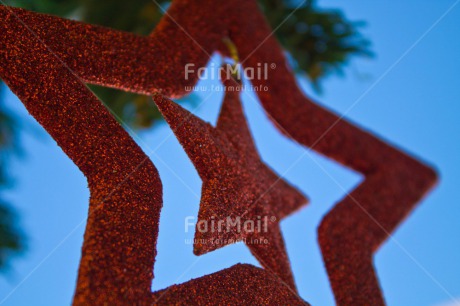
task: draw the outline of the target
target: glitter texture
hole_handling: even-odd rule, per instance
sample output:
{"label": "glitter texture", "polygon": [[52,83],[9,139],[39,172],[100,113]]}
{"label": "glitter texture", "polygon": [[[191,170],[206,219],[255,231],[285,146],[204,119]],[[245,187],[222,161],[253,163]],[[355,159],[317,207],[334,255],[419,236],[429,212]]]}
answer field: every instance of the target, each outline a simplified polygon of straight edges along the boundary
{"label": "glitter texture", "polygon": [[[225,96],[216,129],[173,102],[158,95],[154,96],[154,101],[196,167],[203,181],[201,201],[197,225],[201,221],[206,221],[207,227],[203,232],[197,228],[195,236],[194,253],[200,255],[243,239],[253,254],[265,268],[277,274],[287,284],[295,290],[295,285],[280,229],[279,220],[297,210],[306,203],[305,197],[276,174],[261,161],[246,122],[239,97],[239,87],[229,79],[226,83]],[[244,228],[232,227],[218,226],[218,221],[226,221],[229,217],[234,221],[239,220],[243,223],[249,220],[255,225],[260,219],[260,227],[254,226],[254,231],[248,232]]]}
{"label": "glitter texture", "polygon": [[29,112],[41,124],[85,175],[90,189],[90,204],[74,303],[78,305],[97,305],[112,304],[121,301],[134,301],[143,297],[150,289],[153,276],[152,271],[156,250],[155,246],[158,233],[158,223],[162,200],[162,186],[156,169],[148,158],[96,97],[29,31],[3,7],[0,11],[1,20],[0,27],[2,46],[0,53],[0,75],[13,92],[21,99]]}
{"label": "glitter texture", "polygon": [[159,305],[309,305],[302,300],[290,290],[276,277],[271,273],[265,270],[246,264],[239,264],[232,267],[191,281],[180,285],[175,285],[154,293]]}
{"label": "glitter texture", "polygon": [[[364,175],[364,181],[332,209],[323,219],[318,229],[318,238],[337,305],[383,305],[384,301],[372,263],[373,254],[433,186],[437,179],[436,173],[426,165],[310,100],[299,89],[279,45],[273,36],[255,0],[211,1],[174,0],[163,19],[149,37],[145,37],[16,9],[0,6],[0,76],[87,177],[91,195],[88,220],[74,303],[78,305],[146,304],[161,303],[150,291],[161,202],[161,182],[153,165],[97,99],[88,91],[83,82],[92,83],[145,94],[161,93],[169,97],[179,97],[185,94],[185,87],[197,82],[196,75],[186,80],[184,76],[184,64],[195,64],[196,69],[205,65],[213,51],[227,52],[221,38],[229,37],[237,47],[243,66],[256,68],[259,63],[270,63],[276,67],[265,80],[253,79],[253,86],[267,86],[268,91],[258,91],[258,96],[270,119],[288,137]],[[265,271],[249,266],[234,267],[176,286],[164,292],[165,301],[172,304],[187,304],[193,302],[200,304],[228,304],[232,302],[267,304],[291,304],[300,302],[287,287],[277,282]],[[235,128],[237,135],[226,135],[224,131],[234,130],[224,119],[215,129],[202,123],[196,123],[195,130],[203,130],[203,143],[211,143],[210,152],[188,152],[194,162],[201,155],[212,163],[218,155],[234,169],[249,167],[262,167],[265,174],[260,186],[274,178],[253,153],[253,144],[237,138],[247,136],[246,131]],[[227,207],[211,202],[213,198],[234,200],[237,191],[227,194],[218,189],[222,182],[209,182],[205,189],[212,193],[202,195],[203,203],[199,218],[207,218],[213,213],[204,211],[202,207],[212,207],[220,215],[227,215]],[[284,248],[278,243],[267,267],[272,267],[288,284],[290,272],[276,271],[287,265]],[[299,202],[288,202],[286,209],[269,205],[263,208],[281,218],[296,208]],[[196,164],[203,180],[223,170]],[[239,104],[231,107],[228,116],[220,116],[241,121]],[[276,225],[270,233],[274,241],[283,242]],[[156,100],[171,108],[178,107],[164,99],[156,95]],[[249,157],[233,165],[229,156]],[[206,246],[194,246],[197,253],[209,251]],[[237,214],[245,208],[236,205]],[[283,204],[263,199],[264,203]]]}

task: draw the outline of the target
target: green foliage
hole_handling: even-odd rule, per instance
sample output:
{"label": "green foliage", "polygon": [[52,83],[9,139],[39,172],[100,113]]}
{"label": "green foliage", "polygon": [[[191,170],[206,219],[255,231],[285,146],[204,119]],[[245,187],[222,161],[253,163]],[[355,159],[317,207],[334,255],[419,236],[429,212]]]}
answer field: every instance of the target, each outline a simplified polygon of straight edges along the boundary
{"label": "green foliage", "polygon": [[[16,118],[2,106],[0,109],[0,270],[5,270],[8,266],[8,260],[12,255],[20,253],[24,248],[25,240],[23,236],[20,232],[17,227],[16,217],[14,213],[3,199],[1,192],[5,189],[11,186],[11,180],[9,176],[7,165],[10,160],[12,155],[20,155],[21,151],[20,152],[18,129]],[[2,84],[0,84],[0,98],[1,94]]]}
{"label": "green foliage", "polygon": [[365,23],[348,21],[342,12],[338,10],[322,11],[315,7],[312,1],[305,1],[304,5],[296,6],[285,0],[259,0],[260,5],[273,29],[276,29],[275,34],[278,40],[291,56],[294,68],[297,73],[306,74],[318,90],[321,79],[333,73],[342,73],[342,68],[353,56],[371,56],[372,54],[369,49],[369,41],[364,38],[358,30]]}
{"label": "green foliage", "polygon": [[161,120],[162,116],[154,105],[150,96],[140,95],[110,88],[93,85],[89,85],[90,89],[94,92],[99,99],[104,102],[111,111],[117,115],[117,118],[121,119],[124,123],[135,129],[150,128],[157,120]]}
{"label": "green foliage", "polygon": [[[371,55],[368,41],[364,39],[358,30],[362,23],[348,21],[341,11],[322,11],[315,7],[311,0],[298,7],[290,0],[258,0],[261,7],[282,46],[288,51],[295,72],[307,76],[319,91],[321,80],[332,73],[340,73],[343,66],[353,57]],[[108,1],[94,0],[10,0],[7,4],[35,11],[80,20],[88,23],[101,25],[146,36],[157,24],[170,2],[163,0],[112,0]],[[96,95],[120,118],[126,123],[135,128],[149,128],[161,117],[156,108],[152,106],[150,97],[142,96],[113,89],[96,86],[90,86]],[[5,266],[9,255],[22,249],[23,242],[14,225],[12,212],[0,200],[0,268]],[[15,122],[11,116],[0,107],[0,188],[6,186],[9,182],[5,168],[5,163],[17,147],[17,138]]]}
{"label": "green foliage", "polygon": [[20,253],[24,248],[24,239],[17,227],[16,215],[8,206],[6,203],[0,203],[0,271],[5,270],[9,267],[8,262],[12,255]]}

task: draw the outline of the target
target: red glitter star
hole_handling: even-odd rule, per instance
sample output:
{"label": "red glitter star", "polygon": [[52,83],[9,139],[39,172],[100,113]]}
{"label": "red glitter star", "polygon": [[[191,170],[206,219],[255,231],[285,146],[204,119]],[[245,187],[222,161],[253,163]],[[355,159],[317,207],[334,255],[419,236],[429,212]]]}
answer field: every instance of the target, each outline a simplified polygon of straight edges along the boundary
{"label": "red glitter star", "polygon": [[[0,6],[0,60],[0,75],[10,88],[23,102],[27,109],[57,142],[63,150],[87,177],[90,196],[88,218],[76,290],[73,305],[181,305],[240,304],[255,305],[266,304],[279,305],[285,303],[296,305],[306,305],[304,301],[276,277],[264,270],[250,265],[239,265],[152,293],[151,288],[162,197],[161,181],[154,165],[98,99],[92,94],[75,74],[52,52],[8,9]],[[29,14],[36,17],[41,15]]]}
{"label": "red glitter star", "polygon": [[174,285],[153,294],[155,305],[265,305],[291,305],[308,306],[309,304],[304,301],[274,275],[266,270],[245,264],[238,264],[226,269],[222,270],[212,274],[201,277],[179,285]]}
{"label": "red glitter star", "polygon": [[[270,92],[259,91],[258,96],[267,113],[278,128],[289,137],[345,166],[360,172],[365,178],[359,186],[332,209],[322,221],[318,231],[320,245],[336,301],[340,305],[384,305],[384,300],[372,262],[373,254],[412,210],[438,179],[433,169],[334,113],[318,105],[303,94],[296,84],[279,44],[271,35],[271,31],[255,0],[237,0],[224,2],[175,0],[150,37],[144,37],[63,19],[0,6],[1,21],[0,43],[0,75],[28,107],[33,115],[47,130],[65,151],[91,180],[90,189],[92,197],[110,191],[108,182],[120,180],[119,174],[106,173],[105,169],[118,158],[122,165],[132,166],[120,152],[115,154],[111,146],[100,150],[95,138],[118,140],[111,133],[119,133],[126,152],[138,152],[113,123],[94,115],[103,113],[92,99],[82,99],[78,107],[67,107],[76,97],[80,98],[84,89],[74,89],[74,77],[78,76],[83,81],[146,94],[160,92],[171,97],[183,96],[185,87],[196,82],[196,77],[185,80],[183,76],[184,64],[195,64],[196,69],[205,66],[211,53],[218,50],[225,52],[221,42],[223,37],[229,37],[235,44],[245,67],[256,69],[260,63],[271,63],[277,67],[266,80],[254,79],[253,85],[270,87]],[[153,265],[159,208],[161,204],[156,196],[153,202],[144,196],[134,207],[129,206],[105,205],[118,208],[117,213],[131,216],[130,222],[152,228],[152,236],[125,232],[127,223],[103,211],[91,215],[95,210],[91,204],[75,298],[75,304],[91,304],[95,301],[116,301],[120,297],[137,302],[135,293],[148,291],[149,268]],[[53,65],[72,69],[73,74],[61,72],[47,76],[40,73]],[[45,110],[40,104],[43,95],[57,105]],[[146,217],[147,203],[154,203],[155,218]],[[117,259],[137,248],[140,250],[126,262]],[[128,188],[122,192],[124,204],[134,194]],[[59,66],[49,60],[53,55],[60,59]],[[209,301],[219,301],[218,297],[210,295]],[[44,86],[52,82],[56,88]],[[37,83],[31,88],[27,81]],[[158,178],[148,177],[158,184]],[[142,289],[135,288],[140,281]],[[142,175],[134,180],[143,181]],[[174,302],[182,301],[180,295]],[[192,291],[197,292],[199,288],[193,287]],[[131,153],[138,158],[139,153]],[[149,223],[153,219],[155,226]]]}
{"label": "red glitter star", "polygon": [[302,194],[277,175],[265,164],[261,161],[247,124],[239,97],[240,87],[231,78],[225,82],[225,96],[216,128],[190,113],[179,105],[159,95],[154,96],[155,102],[197,169],[203,182],[202,195],[195,236],[194,253],[200,255],[232,243],[243,240],[254,255],[265,268],[277,274],[287,284],[295,290],[295,285],[279,224],[280,220],[306,204],[307,200]]}

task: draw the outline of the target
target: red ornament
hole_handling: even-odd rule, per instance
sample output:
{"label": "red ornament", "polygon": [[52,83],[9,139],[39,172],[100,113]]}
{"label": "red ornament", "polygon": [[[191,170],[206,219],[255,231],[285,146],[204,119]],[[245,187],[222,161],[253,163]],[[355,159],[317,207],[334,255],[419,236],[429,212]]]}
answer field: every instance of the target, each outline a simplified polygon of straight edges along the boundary
{"label": "red ornament", "polygon": [[154,101],[196,167],[203,182],[202,195],[195,237],[194,253],[200,255],[232,243],[243,240],[263,267],[279,276],[285,283],[295,290],[295,285],[279,224],[280,220],[306,204],[307,200],[302,194],[277,175],[261,161],[247,124],[239,97],[241,88],[234,80],[230,79],[225,82],[225,96],[217,124],[215,128],[168,99],[155,94]]}
{"label": "red ornament", "polygon": [[[383,305],[384,301],[372,263],[373,254],[433,186],[437,179],[436,173],[429,167],[310,100],[298,88],[279,46],[259,9],[255,0],[237,0],[224,2],[175,0],[150,37],[141,37],[127,33],[7,7],[0,6],[0,76],[87,177],[91,194],[88,220],[74,303],[80,305],[97,304],[141,304],[162,303],[161,297],[150,292],[160,209],[162,204],[160,179],[154,166],[103,106],[84,86],[84,82],[108,86],[145,94],[161,93],[169,97],[181,96],[186,92],[185,87],[195,84],[198,76],[185,80],[183,70],[186,64],[194,64],[197,69],[204,66],[213,51],[227,52],[221,38],[230,37],[237,47],[243,66],[256,69],[260,63],[269,63],[276,68],[264,79],[252,80],[254,87],[266,86],[268,91],[258,91],[258,97],[273,123],[284,133],[301,144],[363,174],[364,181],[328,213],[318,228],[319,241],[336,300],[339,305]],[[169,303],[186,304],[193,298],[201,304],[217,303],[282,304],[303,303],[285,286],[261,269],[245,266],[235,266],[229,269],[180,285],[162,293]],[[276,226],[272,225],[270,234],[279,253],[263,266],[271,267],[289,284],[290,272],[279,271],[286,263]],[[219,157],[242,156],[234,152],[255,152],[246,144],[237,149],[239,141],[221,132],[232,128],[218,128],[214,132],[225,136],[229,142],[217,143],[222,136],[213,135],[215,142],[210,149],[232,147],[227,154],[219,153]],[[210,182],[211,194],[203,194],[203,207],[217,207],[210,199],[232,199],[244,189],[235,188],[234,195],[216,192],[222,182]],[[296,193],[288,186],[272,199],[264,199],[264,209],[275,212],[276,197]],[[231,170],[262,166],[253,155],[249,160],[234,164],[227,160]],[[300,196],[287,197],[293,201],[286,211],[277,211],[280,219],[300,205]],[[216,170],[197,165],[203,179],[209,179]],[[263,170],[264,178],[256,184],[265,185],[271,180],[269,170]],[[238,213],[248,201],[235,201]],[[228,177],[228,182],[237,184],[237,177]],[[210,217],[207,212],[199,211],[202,219]],[[255,215],[252,211],[246,214],[250,219]],[[225,216],[228,211],[221,211],[219,216]],[[200,252],[211,250],[201,246]],[[261,194],[259,189],[249,195]],[[206,134],[214,130],[208,126]],[[245,174],[254,186],[249,174]],[[163,105],[170,105],[165,99]]]}

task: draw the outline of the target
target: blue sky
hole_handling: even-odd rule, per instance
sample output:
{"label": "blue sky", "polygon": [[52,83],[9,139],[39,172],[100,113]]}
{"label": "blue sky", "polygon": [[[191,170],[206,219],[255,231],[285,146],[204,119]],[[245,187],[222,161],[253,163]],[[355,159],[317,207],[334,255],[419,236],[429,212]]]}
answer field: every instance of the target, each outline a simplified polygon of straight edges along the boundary
{"label": "blue sky", "polygon": [[[304,79],[298,80],[303,89],[320,103],[367,129],[435,166],[441,177],[440,183],[375,255],[375,264],[388,305],[438,305],[460,299],[460,225],[460,194],[457,189],[460,182],[460,121],[457,116],[460,110],[460,87],[458,74],[460,70],[460,4],[444,15],[456,1],[450,0],[426,1],[348,1],[318,0],[318,6],[329,8],[341,8],[351,19],[366,20],[368,24],[364,31],[373,43],[376,58],[355,60],[346,68],[346,78],[334,76],[324,81],[324,94],[318,96]],[[11,163],[10,172],[16,176],[16,186],[6,195],[21,215],[20,224],[29,237],[29,250],[24,256],[14,261],[14,270],[9,276],[0,276],[0,305],[65,305],[70,303],[74,290],[89,196],[85,178],[40,126],[29,116],[20,102],[8,92],[5,96],[7,105],[16,111],[25,127],[21,137],[27,157]],[[311,202],[306,208],[283,221],[282,227],[297,284],[302,297],[314,305],[334,305],[333,299],[316,239],[316,228],[325,213],[362,179],[360,175],[312,152],[300,159],[305,149],[281,135],[269,122],[252,94],[248,93],[243,100],[250,126],[263,159],[279,173],[309,196]],[[200,257],[193,256],[192,246],[185,243],[185,239],[193,237],[193,233],[184,233],[184,218],[197,215],[201,183],[195,170],[168,127],[161,123],[153,130],[139,134],[138,142],[150,156],[160,172],[164,188],[164,206],[161,217],[155,278],[152,287],[156,290],[226,268],[239,262],[258,264],[243,244],[235,244]],[[210,95],[199,107],[189,106],[196,114],[212,123],[216,122],[222,95],[217,92]],[[204,101],[210,92],[198,92]]]}

